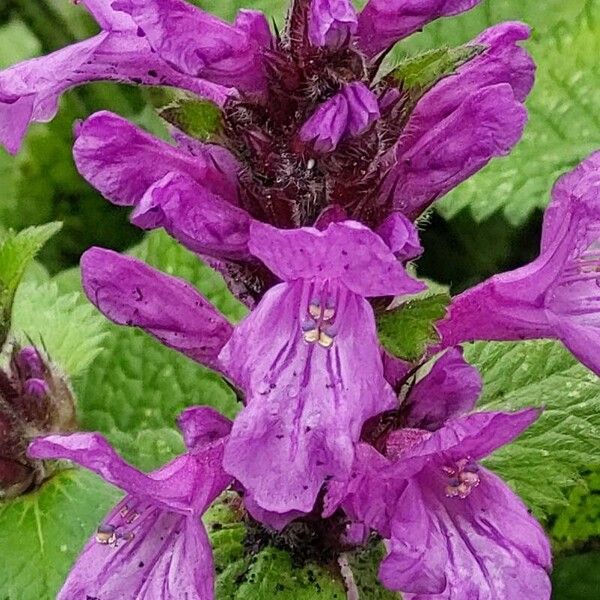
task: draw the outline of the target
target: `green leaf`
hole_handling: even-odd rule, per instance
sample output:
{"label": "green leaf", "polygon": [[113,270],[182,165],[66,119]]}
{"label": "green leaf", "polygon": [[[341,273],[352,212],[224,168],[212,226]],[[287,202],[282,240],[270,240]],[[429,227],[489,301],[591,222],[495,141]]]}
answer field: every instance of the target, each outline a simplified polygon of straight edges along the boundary
{"label": "green leaf", "polygon": [[567,506],[561,507],[557,514],[551,529],[551,533],[555,549],[559,552],[566,551],[583,544],[591,539],[600,539],[600,468],[585,474],[584,483],[574,488],[569,495]]}
{"label": "green leaf", "polygon": [[55,475],[37,491],[7,503],[0,503],[0,547],[2,551],[2,567],[0,571],[0,597],[4,600],[50,600],[54,598],[84,544],[113,504],[119,500],[120,493],[91,473],[81,470],[65,470]]}
{"label": "green leaf", "polygon": [[[257,548],[255,532],[248,536],[239,497],[233,491],[225,494],[208,510],[203,519],[212,543],[217,576],[216,589],[216,600],[259,600],[270,597],[286,600],[345,600],[346,596],[339,565],[331,563],[327,568],[299,560],[299,556],[293,557],[285,550],[271,546]],[[398,595],[383,589],[377,578],[378,565],[386,552],[382,543],[374,542],[365,548],[344,554],[360,593],[360,598],[371,600],[398,600]],[[296,544],[300,553],[307,550],[301,545]]]}
{"label": "green leaf", "polygon": [[0,347],[4,344],[10,328],[12,307],[15,294],[18,286],[26,270],[44,244],[61,228],[61,223],[50,223],[42,226],[27,228],[18,233],[9,232],[0,239]]}
{"label": "green leaf", "polygon": [[442,79],[454,73],[462,65],[466,63],[482,52],[486,47],[473,45],[469,46],[465,45],[451,48],[443,47],[428,51],[406,58],[396,65],[389,76],[401,83],[403,89],[420,96]]}
{"label": "green leaf", "polygon": [[485,384],[478,408],[486,410],[516,410],[531,406],[544,407],[541,418],[518,439],[504,447],[487,460],[487,465],[508,481],[538,516],[544,516],[556,506],[567,503],[566,490],[581,482],[580,472],[585,468],[600,465],[600,385],[597,376],[581,365],[557,341],[510,343],[482,342],[466,347],[465,355],[469,361],[479,368]]}
{"label": "green leaf", "polygon": [[175,127],[193,137],[202,140],[211,140],[222,128],[223,123],[222,119],[223,115],[221,109],[213,103],[207,100],[200,100],[184,92],[162,89],[160,93],[160,101],[154,94],[159,116]]}
{"label": "green leaf", "polygon": [[446,307],[451,299],[447,293],[439,293],[409,300],[398,307],[377,315],[377,328],[380,340],[384,347],[395,356],[408,360],[416,360],[422,356],[427,346],[439,342],[439,336],[435,328],[435,322],[444,317]]}
{"label": "green leaf", "polygon": [[106,322],[80,293],[59,294],[57,285],[51,282],[44,283],[26,282],[21,285],[16,295],[13,311],[13,320],[12,333],[23,346],[30,342],[40,347],[45,348],[50,359],[57,364],[71,377],[79,376],[100,353],[106,333]]}
{"label": "green leaf", "polygon": [[173,458],[185,452],[185,445],[179,431],[169,427],[164,427],[137,431],[133,434],[120,432],[112,428],[107,437],[112,445],[119,448],[122,455],[128,462],[133,463],[144,472],[150,472],[163,466]]}
{"label": "green leaf", "polygon": [[[165,347],[156,340],[139,330],[114,325],[107,322],[108,334],[103,343],[105,349],[95,360],[75,387],[79,400],[80,421],[83,429],[103,431],[127,459],[139,466],[152,467],[168,460],[180,450],[176,440],[180,439],[175,426],[176,417],[184,408],[194,405],[210,405],[232,418],[237,411],[238,404],[232,391],[221,377],[173,350]],[[181,277],[197,285],[201,292],[234,321],[245,315],[245,310],[229,293],[222,279],[200,262],[196,256],[185,250],[161,232],[155,232],[132,252],[147,262],[167,273]],[[144,456],[138,452],[140,434],[152,439],[153,433],[160,432],[162,453],[153,460],[154,455]],[[63,279],[63,285],[68,286],[68,280]]]}
{"label": "green leaf", "polygon": [[31,57],[40,52],[40,46],[38,40],[31,33],[21,21],[13,20],[0,27],[0,68],[3,69],[17,62]]}

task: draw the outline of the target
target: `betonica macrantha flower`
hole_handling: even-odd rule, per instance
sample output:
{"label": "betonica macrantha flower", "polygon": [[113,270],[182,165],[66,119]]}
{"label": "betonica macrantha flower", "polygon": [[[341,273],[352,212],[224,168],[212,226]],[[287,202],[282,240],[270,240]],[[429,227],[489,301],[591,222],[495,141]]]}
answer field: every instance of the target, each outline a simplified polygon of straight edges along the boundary
{"label": "betonica macrantha flower", "polygon": [[224,458],[225,468],[240,481],[261,508],[278,513],[292,511],[311,512],[324,481],[331,478],[345,479],[352,465],[355,445],[366,420],[395,406],[396,398],[384,376],[373,311],[366,298],[412,294],[423,290],[424,286],[407,275],[402,265],[381,238],[359,223],[345,221],[331,224],[324,232],[311,228],[280,230],[264,224],[252,223],[249,248],[282,282],[269,290],[255,309],[236,329],[219,356],[226,373],[246,394],[246,406],[235,420]]}
{"label": "betonica macrantha flower", "polygon": [[411,294],[424,290],[424,285],[408,276],[398,256],[406,260],[420,250],[413,226],[398,216],[388,219],[381,231],[388,243],[360,223],[348,221],[330,224],[323,232],[311,227],[284,231],[255,221],[249,225],[247,248],[250,253],[283,282],[270,289],[251,314],[235,329],[190,284],[157,272],[140,261],[105,250],[92,249],[85,253],[81,262],[84,289],[90,300],[112,320],[124,325],[141,327],[169,346],[224,374],[242,390],[246,406],[235,421],[224,459],[225,469],[242,484],[259,509],[283,514],[291,511],[310,512],[325,480],[346,477],[354,459],[354,449],[365,421],[395,406],[396,398],[385,378],[373,311],[366,298]]}
{"label": "betonica macrantha flower", "polygon": [[450,350],[434,366],[431,372],[413,388],[393,419],[387,416],[382,427],[374,427],[359,446],[352,475],[346,483],[331,482],[325,501],[325,515],[331,514],[340,506],[352,523],[360,523],[380,534],[385,539],[388,552],[380,567],[379,576],[385,587],[401,592],[405,600],[494,600],[498,598],[526,598],[530,600],[550,600],[550,547],[543,531],[522,502],[501,479],[479,464],[480,460],[511,441],[536,420],[540,411],[529,409],[515,413],[485,412],[462,415],[472,409],[481,389],[481,381],[475,369],[465,364],[457,350]]}
{"label": "betonica macrantha flower", "polygon": [[497,275],[454,298],[450,306],[447,318],[438,324],[443,346],[448,346],[471,340],[516,340],[540,338],[557,338],[585,365],[600,375],[600,153],[594,153],[572,171],[559,179],[552,192],[552,200],[545,213],[540,256],[530,264],[511,272]]}
{"label": "betonica macrantha flower", "polygon": [[79,433],[38,438],[29,447],[29,455],[38,459],[69,459],[98,474],[108,482],[124,490],[127,495],[107,516],[83,550],[58,596],[59,600],[72,600],[76,598],[122,599],[139,598],[170,600],[214,600],[214,569],[211,545],[201,521],[202,514],[232,481],[221,467],[224,444],[232,423],[213,410],[204,406],[185,410],[178,420],[188,451],[156,471],[145,475],[125,462],[100,434]]}
{"label": "betonica macrantha flower", "polygon": [[[163,227],[194,251],[194,227],[212,211],[235,214],[237,243],[223,252],[217,244],[202,250],[249,306],[273,283],[246,253],[243,243],[244,215],[282,228],[313,226],[323,212],[334,207],[346,217],[376,228],[396,210],[415,219],[438,198],[493,159],[507,153],[520,137],[526,118],[523,102],[533,83],[534,64],[518,43],[530,35],[527,26],[509,22],[491,28],[440,62],[440,72],[428,80],[414,82],[401,67],[388,74],[379,71],[388,48],[433,19],[467,10],[478,3],[474,0],[369,1],[359,14],[348,0],[293,0],[282,34],[271,34],[263,14],[243,10],[233,24],[224,23],[181,0],[87,0],[83,3],[103,28],[96,38],[0,72],[0,141],[15,152],[30,122],[47,120],[55,114],[57,98],[66,88],[93,80],[104,79],[181,88],[197,98],[212,101],[221,115],[208,143],[186,137],[183,120],[170,117],[175,145],[164,143],[109,112],[96,114],[77,128],[74,153],[78,170],[113,203],[136,207],[132,220],[144,229]],[[221,234],[216,213],[212,220],[217,238]]]}

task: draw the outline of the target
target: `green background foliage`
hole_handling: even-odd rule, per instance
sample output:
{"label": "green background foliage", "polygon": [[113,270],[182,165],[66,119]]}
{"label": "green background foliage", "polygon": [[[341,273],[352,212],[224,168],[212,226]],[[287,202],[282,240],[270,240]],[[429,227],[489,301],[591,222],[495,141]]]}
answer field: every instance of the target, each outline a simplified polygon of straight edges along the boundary
{"label": "green background foliage", "polygon": [[[189,280],[235,322],[244,316],[244,308],[229,295],[221,278],[160,232],[144,237],[128,224],[125,210],[111,206],[80,178],[71,159],[72,122],[104,107],[116,111],[161,136],[164,132],[161,122],[147,107],[152,99],[147,91],[102,84],[76,90],[64,97],[59,115],[51,124],[33,126],[20,155],[12,158],[0,150],[0,243],[10,227],[17,230],[58,220],[64,224],[26,271],[15,298],[12,325],[16,339],[44,344],[52,361],[71,377],[78,399],[81,428],[103,432],[126,458],[146,471],[159,467],[184,448],[175,424],[176,415],[187,406],[208,403],[231,417],[239,408],[233,392],[219,377],[142,333],[108,323],[82,296],[76,264],[81,253],[92,244],[128,251],[160,269]],[[433,23],[394,50],[395,62],[441,46],[457,46],[475,37],[484,28],[506,19],[526,20],[534,29],[527,46],[538,64],[536,86],[527,103],[531,118],[523,139],[510,157],[494,162],[445,197],[423,227],[425,254],[418,273],[458,291],[496,272],[524,263],[537,253],[541,216],[555,179],[600,144],[600,0],[547,0],[543,4],[518,0],[485,0],[472,12]],[[488,409],[545,406],[538,423],[521,438],[489,459],[488,466],[504,476],[545,524],[556,550],[555,600],[590,600],[600,595],[600,441],[600,389],[597,379],[554,342],[521,344],[479,343],[468,347],[466,357],[481,369],[486,384],[479,406]],[[82,545],[121,493],[82,470],[66,470],[57,475],[32,494],[0,506],[0,598],[8,600],[52,599]],[[284,551],[269,546],[250,556],[245,545],[246,532],[225,501],[205,518],[215,549],[219,600],[343,598],[343,589],[327,569],[310,564],[298,569]],[[8,0],[0,6],[0,68],[89,36],[97,28],[82,10],[66,0]],[[395,350],[407,357],[416,356],[432,334],[430,313],[412,308],[399,317],[407,333]],[[195,4],[231,20],[240,7],[260,8],[281,24],[287,2],[283,0],[194,0]],[[381,553],[378,548],[350,558],[365,599],[386,600],[397,596],[374,588],[373,554]],[[0,282],[8,264],[0,263]]]}

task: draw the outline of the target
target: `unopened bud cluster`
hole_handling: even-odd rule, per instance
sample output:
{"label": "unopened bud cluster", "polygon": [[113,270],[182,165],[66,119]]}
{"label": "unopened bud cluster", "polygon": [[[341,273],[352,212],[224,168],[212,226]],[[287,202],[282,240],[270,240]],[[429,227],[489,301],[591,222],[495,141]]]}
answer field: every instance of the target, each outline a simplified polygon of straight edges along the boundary
{"label": "unopened bud cluster", "polygon": [[0,498],[9,498],[17,496],[38,485],[48,476],[49,466],[42,461],[33,460],[27,456],[26,450],[30,441],[41,434],[70,431],[76,427],[75,407],[72,393],[64,377],[32,346],[22,348],[14,347],[7,366],[0,370]]}

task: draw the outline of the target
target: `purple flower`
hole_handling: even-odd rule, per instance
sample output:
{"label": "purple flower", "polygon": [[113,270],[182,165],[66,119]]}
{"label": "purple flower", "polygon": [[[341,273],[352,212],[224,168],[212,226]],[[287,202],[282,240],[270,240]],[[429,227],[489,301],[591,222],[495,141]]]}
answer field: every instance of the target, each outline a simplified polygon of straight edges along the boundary
{"label": "purple flower", "polygon": [[81,174],[115,204],[136,207],[131,217],[132,222],[143,229],[153,229],[161,227],[191,250],[205,256],[236,261],[251,260],[247,245],[250,218],[247,212],[238,207],[239,185],[236,173],[239,167],[234,157],[225,149],[215,145],[205,144],[180,135],[177,148],[151,136],[118,116],[107,112],[100,112],[90,117],[78,127],[74,151],[75,162]]}
{"label": "purple flower", "polygon": [[345,137],[362,135],[380,116],[377,97],[363,84],[358,82],[346,86],[343,90],[321,105],[302,127],[299,134],[301,140],[312,143],[316,152],[323,153],[332,152]]}
{"label": "purple flower", "polygon": [[214,599],[214,570],[211,547],[200,517],[221,492],[230,484],[231,478],[222,470],[221,463],[225,439],[230,427],[228,420],[206,407],[186,409],[179,420],[188,452],[151,474],[144,474],[123,461],[101,435],[93,433],[77,433],[65,436],[55,435],[39,438],[30,444],[29,455],[39,459],[69,459],[98,474],[110,483],[122,489],[128,494],[108,515],[84,549],[58,596],[59,600],[70,600],[74,598],[134,598],[142,597],[178,600],[185,598]]}
{"label": "purple flower", "polygon": [[308,228],[284,231],[255,222],[250,227],[250,251],[284,282],[269,290],[253,312],[237,327],[219,357],[227,374],[245,392],[246,406],[236,418],[224,457],[224,468],[239,480],[260,508],[277,513],[310,512],[322,485],[327,478],[346,478],[354,458],[354,449],[364,422],[369,418],[394,406],[397,400],[385,378],[372,310],[365,297],[413,293],[423,290],[423,286],[410,278],[384,242],[364,226],[349,221],[330,224],[324,232]]}
{"label": "purple flower", "polygon": [[[479,461],[517,436],[537,418],[538,412],[532,409],[514,413],[477,413],[464,417],[457,416],[473,407],[480,385],[476,374],[457,355],[447,354],[438,361],[429,375],[409,393],[408,404],[403,410],[404,426],[385,434],[380,453],[371,445],[361,442],[351,478],[345,483],[331,482],[325,502],[325,514],[331,514],[340,504],[350,518],[375,530],[387,540],[388,554],[380,567],[380,578],[386,587],[402,592],[404,598],[415,600],[457,600],[474,597],[490,600],[499,596],[545,600],[550,598],[550,548],[542,529],[529,514],[526,507],[499,478],[480,465]],[[473,382],[463,391],[456,385],[460,376]]]}
{"label": "purple flower", "polygon": [[148,134],[119,116],[109,112],[98,112],[77,127],[74,155],[76,165],[81,174],[108,199],[116,205],[136,206],[152,186],[169,174],[183,174],[203,187],[213,196],[222,196],[235,205],[238,198],[237,161],[224,149],[217,146],[182,140],[189,143],[173,146]]}
{"label": "purple flower", "polygon": [[367,56],[371,57],[389,48],[396,42],[419,30],[427,23],[443,16],[452,16],[471,9],[478,4],[481,0],[370,0],[359,16],[358,34],[360,47]]}
{"label": "purple flower", "polygon": [[457,73],[442,80],[423,96],[412,113],[395,150],[396,162],[384,184],[384,190],[393,197],[394,207],[412,218],[416,218],[432,203],[487,164],[495,156],[506,155],[521,137],[527,116],[523,103],[533,84],[535,67],[529,55],[516,42],[529,38],[529,28],[521,23],[504,23],[487,30],[470,43],[488,48],[483,53],[458,69]]}
{"label": "purple flower", "polygon": [[91,248],[82,256],[81,265],[84,291],[92,303],[110,319],[118,324],[138,327],[148,332],[167,346],[175,349],[195,360],[212,368],[219,370],[218,354],[231,335],[233,328],[221,314],[189,284],[179,279],[161,273],[139,260],[100,248]]}
{"label": "purple flower", "polygon": [[245,211],[226,201],[197,183],[189,176],[181,173],[171,172],[149,188],[131,215],[131,222],[143,229],[153,229],[162,227],[173,237],[189,249],[199,254],[237,261],[252,260],[248,247],[250,217]]}
{"label": "purple flower", "polygon": [[264,16],[244,14],[235,25],[229,25],[180,0],[158,0],[154,2],[111,2],[107,0],[83,0],[82,2],[99,23],[103,31],[94,37],[43,57],[30,60],[0,72],[0,141],[10,152],[17,153],[30,122],[47,122],[57,113],[59,97],[69,88],[91,81],[106,80],[149,85],[167,85],[184,89],[222,105],[237,89],[250,92],[264,92],[265,80],[261,62],[262,47],[267,41],[264,36],[256,38],[257,20]]}
{"label": "purple flower", "polygon": [[[320,216],[335,206],[347,217],[376,230],[390,214],[400,211],[413,220],[430,204],[496,156],[505,155],[520,137],[526,116],[522,103],[532,84],[533,68],[530,58],[516,43],[529,35],[526,26],[510,23],[492,28],[472,42],[488,49],[418,98],[403,94],[404,82],[391,77],[375,78],[380,58],[373,55],[433,19],[475,6],[476,0],[398,1],[387,3],[372,0],[358,17],[349,0],[305,0],[293,3],[284,29],[274,38],[262,13],[243,10],[231,26],[179,0],[90,0],[85,4],[104,30],[97,37],[44,58],[29,61],[0,73],[0,141],[15,152],[30,121],[48,120],[54,115],[59,95],[70,86],[97,79],[175,86],[215,102],[221,110],[220,129],[214,139],[221,145],[199,143],[172,127],[175,146],[157,140],[113,115],[99,112],[77,129],[75,160],[80,173],[114,203],[142,207],[134,213],[134,222],[144,228],[161,227],[215,265],[238,296],[252,307],[270,286],[269,274],[260,270],[245,249],[247,216],[283,228],[315,226]],[[192,197],[202,197],[201,208],[193,208]]]}
{"label": "purple flower", "polygon": [[530,264],[508,273],[497,275],[454,298],[447,318],[438,324],[443,345],[447,346],[470,340],[514,340],[538,338],[556,338],[562,341],[577,358],[595,372],[600,372],[600,154],[596,152],[557,182],[552,194],[552,200],[545,214],[540,256]]}
{"label": "purple flower", "polygon": [[350,41],[358,29],[358,18],[350,0],[312,0],[308,33],[310,41],[316,46],[324,46],[336,48]]}
{"label": "purple flower", "polygon": [[[252,314],[232,333],[232,326],[204,299],[186,283],[155,271],[140,261],[98,248],[89,249],[82,258],[83,286],[89,298],[107,317],[118,323],[144,329],[165,344],[214,369],[222,371],[245,392],[247,406],[236,421],[225,459],[226,469],[243,484],[257,509],[281,515],[310,511],[324,479],[333,476],[344,477],[353,461],[353,449],[365,420],[395,405],[395,397],[383,374],[383,365],[372,311],[365,297],[417,293],[425,287],[408,276],[393,252],[408,247],[410,256],[419,242],[409,223],[399,218],[402,235],[391,226],[392,249],[368,229],[355,222],[331,223],[324,232],[307,228],[285,232],[254,221],[249,228],[248,251],[285,282],[269,290]],[[263,473],[263,465],[270,464],[268,474]]]}

